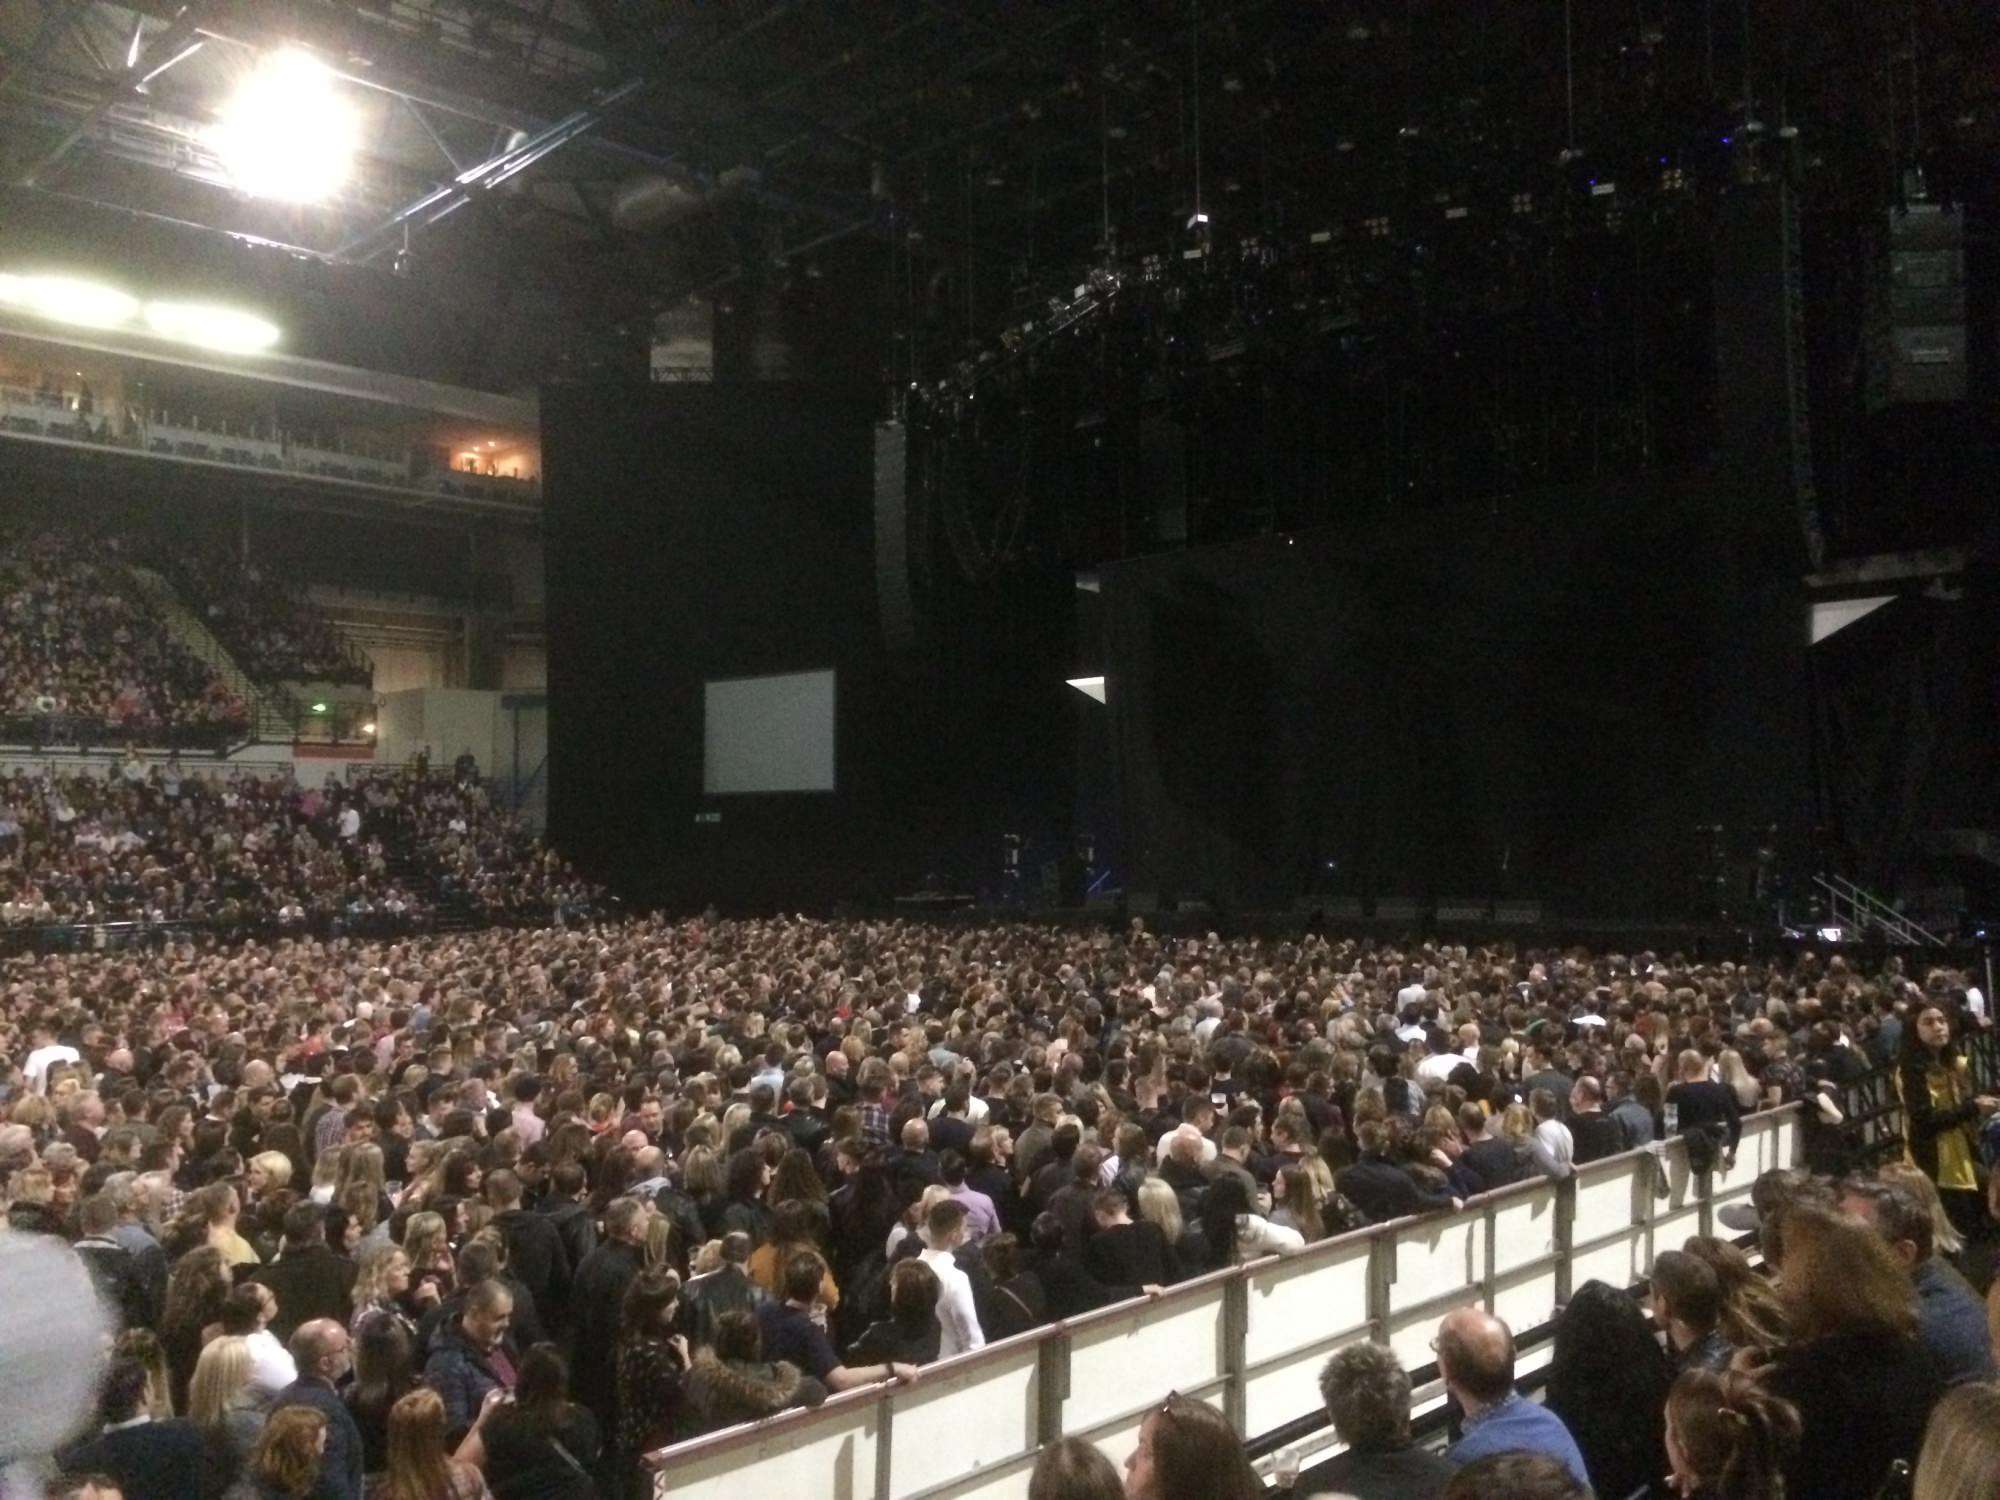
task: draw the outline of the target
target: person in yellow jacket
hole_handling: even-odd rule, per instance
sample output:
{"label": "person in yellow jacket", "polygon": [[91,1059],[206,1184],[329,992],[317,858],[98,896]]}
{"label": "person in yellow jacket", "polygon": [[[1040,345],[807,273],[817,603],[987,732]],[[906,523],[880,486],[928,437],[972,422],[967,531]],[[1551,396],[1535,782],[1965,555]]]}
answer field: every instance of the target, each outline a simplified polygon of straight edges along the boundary
{"label": "person in yellow jacket", "polygon": [[1895,1076],[1904,1119],[1906,1157],[1935,1183],[1953,1223],[1967,1239],[1985,1236],[1988,1221],[1977,1172],[1976,1124],[2000,1110],[2000,1098],[1975,1093],[1968,1064],[1955,1045],[1949,1015],[1936,1004],[1924,1004],[1905,1031]]}

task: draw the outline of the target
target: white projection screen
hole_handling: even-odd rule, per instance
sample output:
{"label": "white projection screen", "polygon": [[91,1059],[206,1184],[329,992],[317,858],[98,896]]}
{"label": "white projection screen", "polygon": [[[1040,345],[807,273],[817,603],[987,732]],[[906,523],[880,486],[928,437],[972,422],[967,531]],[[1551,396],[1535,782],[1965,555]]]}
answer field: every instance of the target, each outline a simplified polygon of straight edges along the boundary
{"label": "white projection screen", "polygon": [[835,791],[835,673],[831,670],[709,681],[705,684],[704,723],[704,793],[708,795],[820,792]]}

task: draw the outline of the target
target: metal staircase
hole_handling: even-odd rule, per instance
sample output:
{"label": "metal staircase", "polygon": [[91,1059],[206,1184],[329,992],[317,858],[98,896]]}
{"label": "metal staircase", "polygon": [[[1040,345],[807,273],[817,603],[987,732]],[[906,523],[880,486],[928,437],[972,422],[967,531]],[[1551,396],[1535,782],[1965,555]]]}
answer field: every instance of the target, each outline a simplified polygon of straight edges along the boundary
{"label": "metal staircase", "polygon": [[1877,931],[1890,942],[1911,946],[1945,947],[1944,941],[1853,882],[1836,875],[1815,877],[1815,883],[1826,895],[1830,924],[1858,932]]}
{"label": "metal staircase", "polygon": [[289,743],[296,738],[302,708],[290,694],[278,687],[260,687],[245,674],[195,611],[188,607],[169,581],[153,570],[131,564],[126,570],[143,598],[160,614],[174,638],[187,650],[210,667],[230,690],[251,708],[253,740],[262,743]]}

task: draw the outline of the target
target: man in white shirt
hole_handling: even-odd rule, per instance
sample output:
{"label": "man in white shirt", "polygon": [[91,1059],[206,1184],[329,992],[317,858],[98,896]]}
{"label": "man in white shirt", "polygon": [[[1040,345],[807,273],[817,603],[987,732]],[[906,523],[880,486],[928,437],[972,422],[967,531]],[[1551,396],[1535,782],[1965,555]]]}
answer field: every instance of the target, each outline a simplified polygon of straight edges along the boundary
{"label": "man in white shirt", "polygon": [[938,1276],[940,1291],[936,1312],[941,1331],[939,1359],[982,1348],[985,1341],[979,1322],[969,1277],[958,1267],[953,1252],[966,1241],[966,1206],[951,1197],[934,1203],[927,1214],[923,1233],[927,1247],[918,1257]]}
{"label": "man in white shirt", "polygon": [[49,1069],[58,1063],[73,1064],[81,1061],[81,1055],[75,1048],[58,1042],[54,1026],[41,1021],[33,1027],[32,1037],[34,1045],[23,1065],[23,1075],[32,1090],[38,1093],[46,1091],[46,1082]]}

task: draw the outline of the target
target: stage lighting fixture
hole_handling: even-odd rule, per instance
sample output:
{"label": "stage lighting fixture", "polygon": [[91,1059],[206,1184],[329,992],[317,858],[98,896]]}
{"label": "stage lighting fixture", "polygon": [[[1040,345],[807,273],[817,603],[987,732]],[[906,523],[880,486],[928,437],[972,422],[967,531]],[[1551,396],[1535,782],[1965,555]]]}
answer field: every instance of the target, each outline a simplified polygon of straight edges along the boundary
{"label": "stage lighting fixture", "polygon": [[218,306],[170,302],[149,302],[145,308],[145,321],[152,332],[166,338],[221,352],[254,353],[271,348],[280,339],[280,330],[268,321],[238,310]]}
{"label": "stage lighting fixture", "polygon": [[311,705],[311,711],[315,714],[325,714],[329,706],[324,702],[316,702]]}
{"label": "stage lighting fixture", "polygon": [[77,278],[55,275],[0,275],[0,301],[52,320],[93,328],[113,328],[128,322],[138,310],[138,301],[116,288]]}
{"label": "stage lighting fixture", "polygon": [[1067,684],[1098,703],[1105,704],[1107,700],[1106,678],[1100,675],[1093,675],[1065,680]]}
{"label": "stage lighting fixture", "polygon": [[266,54],[225,103],[207,137],[237,188],[251,196],[300,203],[322,201],[337,192],[349,178],[358,144],[358,117],[354,106],[341,92],[330,69],[303,51],[285,50]]}
{"label": "stage lighting fixture", "polygon": [[367,736],[373,736],[377,731],[377,726],[375,722],[370,721],[360,725],[360,733]]}

